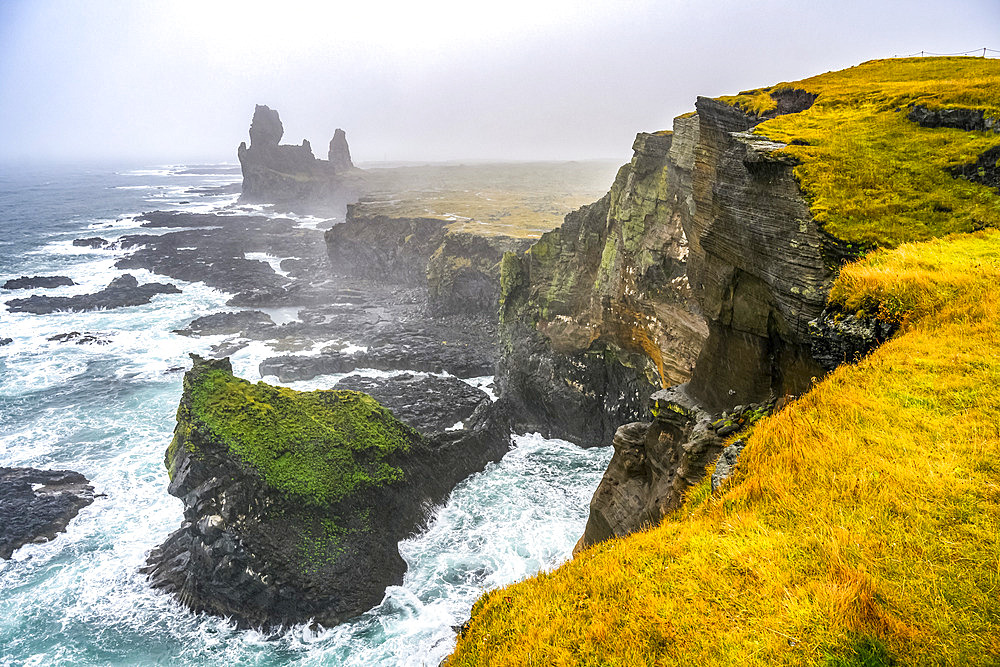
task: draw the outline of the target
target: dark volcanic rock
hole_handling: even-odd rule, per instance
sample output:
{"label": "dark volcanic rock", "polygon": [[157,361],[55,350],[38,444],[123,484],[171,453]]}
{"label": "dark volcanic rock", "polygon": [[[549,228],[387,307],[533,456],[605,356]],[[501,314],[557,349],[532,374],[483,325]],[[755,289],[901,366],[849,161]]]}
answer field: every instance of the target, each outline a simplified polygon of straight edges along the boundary
{"label": "dark volcanic rock", "polygon": [[48,341],[59,342],[72,342],[76,344],[92,344],[105,345],[110,344],[111,340],[105,334],[94,332],[82,332],[74,331],[60,334],[47,338]]}
{"label": "dark volcanic rock", "polygon": [[37,276],[33,277],[23,276],[19,278],[7,280],[4,284],[2,288],[11,290],[18,289],[49,288],[74,285],[77,283],[65,276]]}
{"label": "dark volcanic rock", "polygon": [[488,396],[482,391],[454,377],[440,377],[436,376],[418,377],[411,374],[404,374],[386,378],[374,378],[359,376],[349,376],[339,381],[333,388],[360,391],[370,395],[383,405],[391,410],[395,416],[420,432],[429,436],[450,429],[457,423],[468,418],[483,401],[489,402]]}
{"label": "dark volcanic rock", "polygon": [[12,343],[14,339],[10,338],[0,338],[0,346],[4,346]]}
{"label": "dark volcanic rock", "polygon": [[1000,132],[1000,120],[987,116],[984,110],[980,109],[956,108],[930,109],[921,105],[914,105],[907,114],[908,119],[924,127],[937,128],[942,127],[960,129],[967,131],[987,131]]}
{"label": "dark volcanic rock", "polygon": [[345,135],[342,130],[338,130],[330,144],[330,154],[336,161],[317,160],[308,141],[304,140],[301,145],[279,145],[284,130],[277,112],[264,105],[257,104],[250,127],[250,147],[243,141],[237,150],[243,176],[241,201],[268,202],[286,206],[307,207],[326,205],[340,209],[349,202],[354,201],[362,184],[351,163]]}
{"label": "dark volcanic rock", "polygon": [[111,242],[101,237],[89,237],[85,238],[76,239],[71,243],[75,246],[80,247],[87,247],[95,249],[103,248]]}
{"label": "dark volcanic rock", "polygon": [[[383,598],[386,586],[400,583],[406,566],[398,552],[398,542],[421,526],[427,504],[441,501],[457,482],[507,451],[506,433],[494,427],[481,409],[472,417],[469,432],[431,441],[405,426],[369,397],[349,391],[291,392],[233,378],[228,360],[206,362],[196,357],[194,367],[185,376],[175,435],[166,457],[171,493],[185,501],[184,524],[149,555],[147,571],[154,586],[168,591],[193,610],[229,616],[242,626],[276,626],[313,620],[324,625],[334,625],[368,610]],[[224,433],[237,428],[241,438],[235,446]],[[281,440],[281,450],[273,451],[270,443]]]}
{"label": "dark volcanic rock", "polygon": [[176,330],[175,333],[186,335],[206,336],[224,334],[244,334],[251,331],[258,334],[269,333],[276,326],[271,317],[261,311],[238,311],[217,313],[195,319],[183,329]]}
{"label": "dark volcanic rock", "polygon": [[27,543],[48,541],[61,532],[80,510],[93,502],[94,498],[93,488],[85,477],[79,473],[65,470],[38,470],[30,468],[12,468],[0,467],[0,558],[8,559],[16,549]]}
{"label": "dark volcanic rock", "polygon": [[855,363],[886,341],[894,334],[898,326],[873,318],[859,318],[853,314],[846,314],[835,310],[825,309],[818,318],[810,322],[812,357],[827,371],[831,371],[841,364],[848,363]]}
{"label": "dark volcanic rock", "polygon": [[60,311],[86,311],[102,309],[111,309],[145,304],[150,302],[153,296],[160,294],[180,293],[180,289],[171,284],[159,283],[150,283],[139,285],[135,277],[130,274],[126,274],[115,279],[104,289],[96,293],[66,297],[34,296],[23,299],[17,299],[7,302],[8,309],[12,312],[28,312],[36,314],[44,314]]}
{"label": "dark volcanic rock", "polygon": [[326,350],[317,355],[285,355],[268,358],[259,364],[260,374],[276,376],[282,382],[312,379],[320,375],[350,372],[359,368],[369,368],[383,370],[405,370],[436,373],[445,372],[461,377],[477,377],[492,374],[495,362],[491,349],[483,345],[472,345],[458,341],[442,340],[439,330],[409,329],[398,341],[372,345],[365,351],[346,353],[334,349]]}

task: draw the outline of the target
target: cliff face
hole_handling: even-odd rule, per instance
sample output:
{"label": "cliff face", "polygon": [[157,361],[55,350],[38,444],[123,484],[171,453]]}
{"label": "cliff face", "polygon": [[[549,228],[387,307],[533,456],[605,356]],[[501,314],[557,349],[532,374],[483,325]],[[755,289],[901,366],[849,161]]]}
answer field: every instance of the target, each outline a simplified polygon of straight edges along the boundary
{"label": "cliff face", "polygon": [[800,192],[792,171],[796,161],[772,152],[785,146],[745,132],[762,120],[716,100],[701,97],[697,102],[699,137],[694,157],[693,184],[694,213],[683,221],[691,249],[687,267],[688,279],[711,331],[691,379],[690,392],[706,406],[717,411],[736,405],[802,391],[823,371],[810,357],[808,323],[821,313],[832,276],[831,268],[837,263],[838,245],[819,230]]}
{"label": "cliff face", "polygon": [[[724,411],[747,412],[786,394],[799,394],[826,371],[812,356],[817,330],[808,323],[821,315],[835,265],[844,254],[839,243],[819,230],[796,184],[793,160],[774,152],[784,146],[747,133],[764,118],[714,100],[699,98],[696,113],[676,118],[673,132],[638,135],[633,160],[621,170],[607,197],[568,216],[563,226],[547,234],[523,255],[505,257],[501,314],[500,390],[518,429],[540,431],[585,445],[614,443],[617,452],[592,502],[590,521],[579,547],[654,525],[682,503],[684,491],[704,474],[704,469],[723,449],[724,438],[710,427]],[[798,111],[812,103],[812,95],[782,95],[776,113]],[[679,390],[657,395],[657,416],[648,423],[647,403],[654,390],[685,383]]]}
{"label": "cliff face", "polygon": [[693,162],[689,156],[697,140],[697,126],[685,121],[676,133],[638,134],[631,163],[621,168],[608,196],[567,216],[563,226],[547,233],[525,254],[505,256],[501,278],[501,358],[498,373],[503,399],[517,418],[515,430],[536,430],[585,445],[607,444],[620,424],[637,420],[644,412],[648,396],[657,389],[687,380],[707,332],[692,298],[684,270],[688,249],[683,223],[693,205],[689,187]]}
{"label": "cliff face", "polygon": [[507,451],[506,431],[490,427],[487,398],[466,421],[466,429],[422,435],[402,423],[371,397],[355,391],[298,392],[234,378],[228,360],[208,361],[198,358],[186,376],[173,440],[164,459],[171,478],[169,492],[185,501],[184,524],[149,555],[147,571],[154,586],[169,591],[193,610],[229,616],[244,626],[270,626],[315,620],[329,626],[366,611],[381,600],[386,586],[400,583],[406,566],[397,549],[398,542],[419,527],[426,505],[440,501],[460,480]]}
{"label": "cliff face", "polygon": [[283,145],[279,143],[283,135],[283,128],[277,111],[257,104],[250,128],[250,147],[243,141],[237,151],[243,174],[242,201],[272,203],[282,205],[316,206],[321,205],[342,205],[355,198],[362,185],[359,179],[354,173],[345,134],[339,128],[330,143],[329,161],[315,158],[308,140],[303,140],[301,145]]}
{"label": "cliff face", "polygon": [[494,317],[500,286],[500,261],[506,251],[523,251],[530,244],[530,240],[505,236],[486,236],[448,229],[449,222],[436,218],[389,217],[384,215],[370,215],[352,204],[348,209],[347,220],[327,231],[325,235],[328,254],[334,273],[388,282],[413,285],[426,284],[428,292],[428,307],[432,315],[474,314]]}

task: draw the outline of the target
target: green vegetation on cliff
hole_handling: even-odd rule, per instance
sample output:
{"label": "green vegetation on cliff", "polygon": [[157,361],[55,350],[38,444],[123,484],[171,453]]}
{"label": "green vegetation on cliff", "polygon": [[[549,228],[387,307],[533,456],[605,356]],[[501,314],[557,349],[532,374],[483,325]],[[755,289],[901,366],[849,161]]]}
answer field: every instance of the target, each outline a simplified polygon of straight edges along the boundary
{"label": "green vegetation on cliff", "polygon": [[843,70],[720,99],[755,114],[764,115],[776,109],[776,97],[799,89],[818,96],[812,106],[799,113],[779,115],[756,126],[755,133],[789,144],[783,151],[800,161],[794,172],[817,220],[826,232],[844,241],[890,247],[906,242],[1000,225],[1000,193],[985,185],[951,176],[949,169],[976,163],[978,156],[1000,145],[1000,133],[943,127],[923,127],[908,117],[914,105],[933,110],[961,108],[982,111],[986,118],[1000,119],[1000,60],[962,57],[878,60]]}
{"label": "green vegetation on cliff", "polygon": [[[355,492],[401,481],[404,472],[389,462],[393,454],[406,451],[419,436],[368,395],[358,392],[334,390],[300,392],[263,383],[252,384],[221,369],[212,369],[199,374],[190,387],[190,417],[223,443],[231,454],[257,470],[271,487],[316,504],[336,502]],[[184,424],[183,415],[178,414],[178,422]]]}

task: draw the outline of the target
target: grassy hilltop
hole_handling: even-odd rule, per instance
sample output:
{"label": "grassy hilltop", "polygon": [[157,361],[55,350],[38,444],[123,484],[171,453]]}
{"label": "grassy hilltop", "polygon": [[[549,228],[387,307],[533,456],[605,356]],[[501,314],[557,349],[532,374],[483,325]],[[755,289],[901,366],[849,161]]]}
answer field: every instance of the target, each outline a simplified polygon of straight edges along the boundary
{"label": "grassy hilltop", "polygon": [[[910,107],[982,109],[986,118],[1000,118],[1000,61],[966,58],[884,60],[723,99],[762,116],[772,109],[774,91],[799,88],[818,96],[809,110],[763,121],[754,132],[790,144],[783,150],[799,159],[795,175],[817,221],[833,236],[874,250],[841,271],[828,299],[843,310],[902,323],[896,337],[856,365],[841,366],[786,409],[755,424],[735,477],[713,495],[708,478],[691,491],[683,508],[656,528],[595,546],[553,572],[483,595],[449,665],[772,665],[1000,664],[1000,230],[1000,193],[988,185],[954,177],[950,171],[999,146],[999,133],[923,127],[907,118]],[[988,175],[998,164],[984,164],[977,175]]]}

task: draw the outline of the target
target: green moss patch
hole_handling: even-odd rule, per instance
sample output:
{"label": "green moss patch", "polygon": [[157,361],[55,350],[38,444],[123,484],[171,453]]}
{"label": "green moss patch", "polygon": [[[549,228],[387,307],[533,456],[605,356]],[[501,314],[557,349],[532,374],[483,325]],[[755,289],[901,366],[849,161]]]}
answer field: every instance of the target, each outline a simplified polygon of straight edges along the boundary
{"label": "green moss patch", "polygon": [[192,418],[203,425],[226,446],[230,453],[259,472],[270,487],[317,504],[335,502],[364,489],[384,486],[403,480],[403,470],[390,463],[393,454],[407,451],[420,435],[393,417],[391,413],[368,395],[358,392],[333,390],[300,392],[263,383],[251,384],[218,368],[196,375],[189,389]]}

